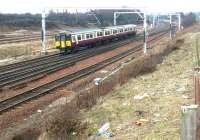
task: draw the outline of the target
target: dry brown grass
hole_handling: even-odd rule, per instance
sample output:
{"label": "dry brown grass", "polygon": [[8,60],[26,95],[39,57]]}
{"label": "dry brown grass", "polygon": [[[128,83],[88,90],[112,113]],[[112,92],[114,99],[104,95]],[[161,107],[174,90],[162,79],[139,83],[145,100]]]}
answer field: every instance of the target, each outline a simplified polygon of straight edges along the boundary
{"label": "dry brown grass", "polygon": [[[114,139],[119,139],[150,140],[154,139],[167,140],[180,140],[180,121],[181,117],[180,108],[181,105],[191,103],[194,101],[193,90],[193,85],[191,77],[193,64],[193,55],[194,47],[187,45],[191,44],[191,40],[189,36],[186,36],[187,39],[183,46],[183,40],[177,41],[175,48],[179,47],[168,56],[166,60],[156,67],[155,71],[151,73],[146,73],[135,78],[130,80],[122,86],[118,85],[112,92],[96,101],[97,105],[93,106],[90,111],[83,110],[82,113],[85,117],[85,118],[89,123],[89,127],[87,133],[94,135],[98,128],[99,128],[106,122],[110,122],[112,126],[112,131],[115,135]],[[110,79],[100,89],[99,93],[104,94],[112,89],[112,84],[117,82],[117,79],[123,81],[123,79],[127,79],[134,75],[131,71],[131,67],[130,67],[121,72],[121,77]],[[133,122],[140,118],[144,118],[149,120],[149,122],[141,126],[134,125]],[[136,95],[148,95],[144,99],[137,101],[132,98]],[[177,86],[184,86],[187,91],[181,92],[176,91]],[[147,66],[150,66],[154,61],[148,60],[150,61],[146,61]],[[101,140],[108,138],[101,137],[96,137],[95,139]],[[182,95],[188,96],[188,99],[183,99]],[[142,111],[142,115],[138,115],[138,111]],[[150,57],[154,60],[156,58]],[[161,51],[164,48],[160,48]],[[94,95],[97,92],[93,92]]]}
{"label": "dry brown grass", "polygon": [[[34,41],[18,43],[14,43],[8,44],[0,45],[0,62],[2,62],[3,63],[1,64],[10,63],[10,61],[22,60],[30,59],[38,56],[42,53],[40,53],[41,49],[41,43],[38,39],[38,41]],[[47,50],[48,52],[57,51],[54,46],[54,40],[52,39],[48,39],[47,43],[46,41]]]}

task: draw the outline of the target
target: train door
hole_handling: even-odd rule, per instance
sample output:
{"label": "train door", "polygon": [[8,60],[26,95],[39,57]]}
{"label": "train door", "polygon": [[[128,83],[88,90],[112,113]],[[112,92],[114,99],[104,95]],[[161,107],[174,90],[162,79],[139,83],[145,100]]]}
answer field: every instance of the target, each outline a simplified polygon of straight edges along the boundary
{"label": "train door", "polygon": [[66,46],[66,35],[64,34],[60,34],[61,46],[61,48],[65,48]]}
{"label": "train door", "polygon": [[61,43],[60,42],[60,35],[55,35],[55,44],[56,48],[60,48]]}
{"label": "train door", "polygon": [[72,45],[72,41],[71,34],[66,34],[66,38],[65,42],[66,40],[65,44],[66,42],[66,47],[71,47]]}

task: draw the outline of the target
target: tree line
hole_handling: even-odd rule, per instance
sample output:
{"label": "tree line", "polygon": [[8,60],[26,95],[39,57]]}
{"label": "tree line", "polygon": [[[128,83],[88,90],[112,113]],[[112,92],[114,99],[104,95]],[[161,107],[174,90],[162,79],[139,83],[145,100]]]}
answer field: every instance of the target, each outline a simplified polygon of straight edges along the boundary
{"label": "tree line", "polygon": [[[109,26],[113,25],[114,12],[118,11],[125,12],[123,11],[129,12],[134,10],[106,10],[100,9],[102,10],[92,10],[88,12],[83,13],[79,12],[72,13],[67,11],[59,12],[55,12],[52,10],[47,14],[46,20],[47,28],[55,28],[59,26],[57,25],[79,26],[85,26],[85,27],[93,25],[93,26],[97,26],[101,27],[105,26]],[[28,13],[24,14],[1,14],[0,12],[0,26],[17,27],[25,28],[34,27],[41,27],[41,14],[32,14]],[[117,23],[118,25],[129,24],[137,24],[142,23],[142,19],[138,15],[134,14],[121,14],[117,19]],[[186,27],[191,25],[195,23],[196,21],[196,15],[193,13],[185,14],[181,13],[182,21],[182,25]],[[149,23],[152,18],[150,18],[147,20]]]}

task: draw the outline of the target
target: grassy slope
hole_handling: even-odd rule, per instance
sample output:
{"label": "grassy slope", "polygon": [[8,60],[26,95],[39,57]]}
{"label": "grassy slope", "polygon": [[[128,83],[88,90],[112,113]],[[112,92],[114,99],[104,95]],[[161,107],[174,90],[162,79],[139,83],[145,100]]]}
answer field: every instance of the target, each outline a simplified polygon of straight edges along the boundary
{"label": "grassy slope", "polygon": [[[192,39],[195,34],[188,34],[184,36],[185,40],[184,45],[180,49],[176,50],[166,57],[163,63],[157,66],[157,70],[152,73],[144,74],[132,79],[121,87],[118,87],[112,92],[106,96],[100,99],[96,106],[95,106],[89,111],[83,111],[84,116],[89,123],[88,133],[94,135],[97,129],[106,122],[110,122],[112,126],[111,129],[115,136],[113,139],[121,139],[126,140],[130,139],[139,140],[180,140],[180,126],[181,114],[180,109],[181,105],[193,103],[194,98],[193,91],[192,69],[194,60],[193,55],[194,47],[191,46]],[[133,122],[140,118],[144,118],[150,121],[141,126],[136,126]],[[145,93],[149,96],[141,100],[134,100],[134,95],[144,95]],[[182,92],[177,91],[177,87],[185,87],[186,90]],[[143,116],[138,115],[135,111],[139,110],[144,112]],[[188,96],[190,99],[183,99],[182,95]],[[102,136],[96,139],[104,139]]]}

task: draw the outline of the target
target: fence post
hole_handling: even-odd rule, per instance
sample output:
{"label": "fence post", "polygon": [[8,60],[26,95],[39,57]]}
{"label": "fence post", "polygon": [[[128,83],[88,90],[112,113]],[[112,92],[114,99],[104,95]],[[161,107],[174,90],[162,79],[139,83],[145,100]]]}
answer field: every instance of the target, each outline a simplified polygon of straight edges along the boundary
{"label": "fence post", "polygon": [[200,105],[200,77],[199,68],[195,68],[194,77],[195,92],[195,104]]}
{"label": "fence post", "polygon": [[181,134],[181,140],[196,140],[197,121],[197,112],[198,106],[196,105],[188,105],[188,106],[186,105],[181,107],[182,111],[182,120],[181,125],[182,123]]}

